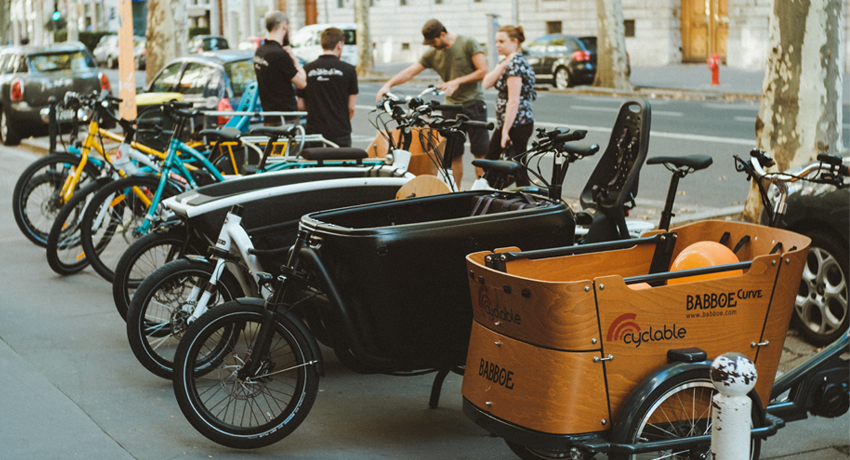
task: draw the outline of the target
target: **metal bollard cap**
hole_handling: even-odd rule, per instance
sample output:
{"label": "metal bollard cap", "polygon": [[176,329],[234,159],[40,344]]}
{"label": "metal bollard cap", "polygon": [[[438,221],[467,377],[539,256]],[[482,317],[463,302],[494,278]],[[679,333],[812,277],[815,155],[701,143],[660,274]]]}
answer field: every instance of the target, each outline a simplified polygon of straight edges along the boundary
{"label": "metal bollard cap", "polygon": [[717,357],[712,364],[710,373],[710,377],[715,386],[720,393],[729,396],[744,396],[752,390],[757,380],[757,372],[755,366],[746,355],[735,352],[730,352]]}

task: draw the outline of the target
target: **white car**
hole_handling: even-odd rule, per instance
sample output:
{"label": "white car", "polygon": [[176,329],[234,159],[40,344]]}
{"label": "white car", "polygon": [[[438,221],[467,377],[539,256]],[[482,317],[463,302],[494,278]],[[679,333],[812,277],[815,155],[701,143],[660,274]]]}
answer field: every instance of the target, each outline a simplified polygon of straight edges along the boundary
{"label": "white car", "polygon": [[344,43],[341,60],[355,66],[357,65],[358,60],[357,37],[356,24],[352,23],[333,23],[329,24],[317,24],[306,26],[301,28],[290,37],[290,43],[296,56],[301,59],[306,63],[312,62],[325,52],[321,48],[320,38],[321,32],[330,27],[335,27],[341,29],[344,33]]}

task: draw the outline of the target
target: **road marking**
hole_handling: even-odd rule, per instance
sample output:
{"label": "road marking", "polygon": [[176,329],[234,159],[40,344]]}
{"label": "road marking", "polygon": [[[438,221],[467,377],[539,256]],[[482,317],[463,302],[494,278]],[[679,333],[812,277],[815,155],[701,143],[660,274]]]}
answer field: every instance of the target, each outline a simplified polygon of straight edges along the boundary
{"label": "road marking", "polygon": [[[755,146],[755,139],[750,139],[732,138],[700,135],[654,131],[651,131],[651,137],[656,137],[714,143],[720,143],[751,146]],[[586,130],[592,132],[611,133],[612,128],[605,128],[562,123],[557,123],[541,122],[535,121],[535,127],[545,127],[549,128],[568,127],[573,130],[580,129]],[[491,121],[496,121],[492,118]]]}
{"label": "road marking", "polygon": [[[606,112],[610,112],[619,113],[620,108],[601,107],[595,106],[590,106],[572,105],[571,108],[573,109],[595,111]],[[652,115],[680,117],[684,115],[683,113],[679,112],[663,111],[659,111],[653,110]]]}
{"label": "road marking", "polygon": [[752,117],[737,116],[733,117],[734,121],[742,122],[755,123],[757,118],[758,117]]}
{"label": "road marking", "polygon": [[729,109],[736,110],[758,110],[758,105],[751,105],[749,106],[732,104],[710,103],[705,103],[701,105],[706,108],[725,110]]}

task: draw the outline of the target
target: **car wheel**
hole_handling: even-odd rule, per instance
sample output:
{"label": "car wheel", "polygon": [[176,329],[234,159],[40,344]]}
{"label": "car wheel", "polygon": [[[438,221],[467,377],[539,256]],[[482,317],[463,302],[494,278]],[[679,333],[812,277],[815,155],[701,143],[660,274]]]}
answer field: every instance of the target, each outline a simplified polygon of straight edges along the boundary
{"label": "car wheel", "polygon": [[826,346],[842,336],[850,324],[850,315],[848,315],[848,246],[842,239],[831,233],[820,230],[813,230],[804,233],[812,239],[798,294],[795,301],[795,311],[791,321],[809,343],[818,346]]}
{"label": "car wheel", "polygon": [[11,146],[20,144],[21,135],[8,116],[5,109],[0,108],[0,139],[4,145]]}
{"label": "car wheel", "polygon": [[557,89],[565,89],[572,86],[571,78],[568,70],[564,67],[560,67],[555,71],[554,84]]}

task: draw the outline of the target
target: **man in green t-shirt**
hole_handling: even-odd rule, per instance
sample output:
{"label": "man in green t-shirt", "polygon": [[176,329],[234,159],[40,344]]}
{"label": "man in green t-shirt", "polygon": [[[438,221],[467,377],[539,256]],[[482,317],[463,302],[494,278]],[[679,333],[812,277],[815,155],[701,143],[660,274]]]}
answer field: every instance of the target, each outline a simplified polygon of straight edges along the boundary
{"label": "man in green t-shirt", "polygon": [[[394,86],[405,83],[426,69],[434,69],[444,82],[439,89],[445,92],[447,104],[459,104],[464,107],[461,111],[453,113],[443,110],[443,115],[451,119],[461,112],[472,120],[487,121],[487,111],[481,81],[487,73],[487,63],[483,52],[475,39],[447,32],[446,28],[436,19],[430,19],[423,27],[424,44],[429,45],[432,49],[426,52],[419,61],[406,68],[386,82],[378,91],[376,101],[380,102],[384,94]],[[489,133],[483,129],[470,129],[467,133],[471,146],[471,151],[476,158],[483,158],[486,154],[489,141]],[[459,145],[451,152],[444,153],[452,159],[452,171],[459,189],[463,172],[463,145]]]}

